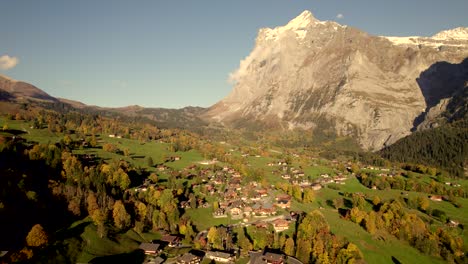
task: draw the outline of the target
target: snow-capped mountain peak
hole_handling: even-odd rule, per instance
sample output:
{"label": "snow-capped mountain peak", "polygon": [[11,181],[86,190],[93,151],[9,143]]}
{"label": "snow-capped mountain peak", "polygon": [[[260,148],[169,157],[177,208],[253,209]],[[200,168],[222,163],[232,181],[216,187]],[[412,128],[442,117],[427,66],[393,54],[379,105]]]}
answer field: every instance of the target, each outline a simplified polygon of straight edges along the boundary
{"label": "snow-capped mountain peak", "polygon": [[459,27],[454,29],[446,30],[442,31],[432,36],[433,39],[444,40],[468,40],[468,27]]}
{"label": "snow-capped mountain peak", "polygon": [[270,28],[266,28],[262,29],[266,40],[276,40],[282,36],[286,32],[291,31],[295,33],[298,39],[304,39],[307,33],[307,28],[315,23],[323,23],[316,19],[310,11],[305,10],[298,16],[292,20],[287,24],[283,26],[276,27],[272,29]]}

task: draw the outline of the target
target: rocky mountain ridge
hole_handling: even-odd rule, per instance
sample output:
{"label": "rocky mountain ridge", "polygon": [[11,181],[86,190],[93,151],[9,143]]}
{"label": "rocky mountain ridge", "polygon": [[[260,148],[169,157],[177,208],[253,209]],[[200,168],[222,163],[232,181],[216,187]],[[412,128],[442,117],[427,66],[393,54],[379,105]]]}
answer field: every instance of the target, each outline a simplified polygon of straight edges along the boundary
{"label": "rocky mountain ridge", "polygon": [[356,136],[364,149],[377,150],[409,134],[421,121],[416,119],[422,117],[443,98],[450,98],[452,93],[464,87],[459,84],[468,78],[463,69],[454,72],[446,71],[443,79],[456,78],[446,85],[442,83],[435,85],[433,75],[437,75],[437,62],[443,62],[457,68],[468,55],[468,40],[465,36],[466,28],[457,29],[436,34],[433,38],[417,38],[409,44],[395,38],[374,36],[355,28],[338,24],[332,21],[318,21],[309,11],[305,11],[283,27],[260,29],[254,48],[248,57],[242,60],[238,69],[230,77],[235,83],[233,91],[225,98],[210,108],[203,116],[209,120],[219,122],[230,127],[264,129],[323,129],[324,123],[328,126],[332,126],[339,135]]}

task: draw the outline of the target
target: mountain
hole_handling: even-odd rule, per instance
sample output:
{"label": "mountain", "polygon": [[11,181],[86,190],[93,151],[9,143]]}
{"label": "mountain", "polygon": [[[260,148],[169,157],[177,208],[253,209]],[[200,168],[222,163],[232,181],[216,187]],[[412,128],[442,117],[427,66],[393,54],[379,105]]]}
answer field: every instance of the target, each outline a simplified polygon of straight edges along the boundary
{"label": "mountain", "polygon": [[[208,109],[203,117],[229,127],[251,129],[277,129],[282,130],[305,129],[323,130],[331,127],[338,135],[356,137],[364,149],[375,150],[380,149],[411,133],[424,119],[426,113],[439,104],[442,98],[449,98],[462,87],[467,78],[464,68],[466,64],[461,62],[468,56],[468,40],[467,27],[444,31],[432,37],[390,37],[374,36],[355,28],[329,21],[319,21],[307,10],[284,26],[260,29],[252,52],[241,62],[239,68],[229,76],[234,83],[233,91],[225,98]],[[445,87],[441,80],[451,80]],[[455,74],[444,68],[457,69]],[[437,71],[443,68],[443,72]]]}
{"label": "mountain", "polygon": [[207,124],[198,117],[206,110],[200,107],[187,107],[179,109],[151,108],[145,108],[137,105],[131,106],[114,108],[94,106],[87,105],[81,102],[62,98],[55,98],[33,85],[28,83],[14,80],[4,75],[0,75],[0,101],[4,101],[0,106],[0,111],[14,114],[20,111],[22,104],[26,103],[30,106],[41,109],[47,109],[62,112],[77,111],[82,113],[95,114],[109,117],[138,120],[148,123],[154,124],[162,128],[180,128],[194,130],[202,129]]}
{"label": "mountain", "polygon": [[31,84],[15,80],[3,75],[0,75],[0,92],[2,95],[0,99],[6,100],[7,99],[11,100],[12,99],[21,100],[28,99],[55,102],[58,100],[51,96],[40,89]]}

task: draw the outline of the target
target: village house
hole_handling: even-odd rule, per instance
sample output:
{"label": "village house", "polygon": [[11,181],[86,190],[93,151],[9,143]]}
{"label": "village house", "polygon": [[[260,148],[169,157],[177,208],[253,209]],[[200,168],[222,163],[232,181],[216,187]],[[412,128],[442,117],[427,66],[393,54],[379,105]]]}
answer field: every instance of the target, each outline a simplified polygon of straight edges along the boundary
{"label": "village house", "polygon": [[313,183],[315,184],[311,184],[313,185],[311,186],[314,191],[317,191],[321,189],[322,187],[322,185],[318,183]]}
{"label": "village house", "polygon": [[168,246],[171,247],[176,247],[180,246],[181,242],[181,238],[177,236],[171,235],[164,235],[161,239],[161,241],[168,243]]}
{"label": "village house", "polygon": [[225,209],[221,208],[218,208],[217,210],[213,212],[213,217],[216,218],[222,218],[227,217],[227,215]]}
{"label": "village house", "polygon": [[155,255],[159,254],[161,250],[160,249],[160,244],[146,243],[141,243],[139,247],[139,249],[141,249],[146,253],[144,254],[151,255]]}
{"label": "village house", "polygon": [[247,205],[244,209],[244,215],[248,217],[252,214],[253,210],[252,207],[248,206]]}
{"label": "village house", "polygon": [[252,251],[248,253],[250,258],[249,263],[252,264],[266,264],[264,263],[273,264],[284,264],[285,262],[285,256],[281,254],[279,254],[268,252],[256,252]]}
{"label": "village house", "polygon": [[207,252],[206,253],[205,258],[219,262],[225,263],[232,262],[235,260],[235,257],[231,254],[223,252],[213,251],[209,251]]}
{"label": "village house", "polygon": [[177,258],[176,264],[198,264],[201,262],[201,258],[197,256],[190,253],[185,253],[185,254]]}
{"label": "village house", "polygon": [[443,200],[442,196],[438,195],[433,195],[429,196],[430,200],[438,202],[441,202]]}
{"label": "village house", "polygon": [[264,254],[263,259],[266,263],[271,264],[281,264],[285,263],[285,259],[284,255],[280,254],[272,253],[268,252]]}
{"label": "village house", "polygon": [[237,219],[242,218],[243,211],[241,211],[243,210],[237,207],[233,207],[235,208],[231,208],[229,211],[231,215],[232,219]]}
{"label": "village house", "polygon": [[288,230],[289,226],[289,222],[283,219],[277,219],[272,222],[275,232],[279,232],[283,231]]}
{"label": "village house", "polygon": [[255,191],[262,197],[267,197],[268,195],[268,191],[265,189],[259,189]]}
{"label": "village house", "polygon": [[281,208],[285,209],[290,208],[291,204],[291,196],[287,195],[280,195],[276,197],[276,201],[277,201],[275,205]]}

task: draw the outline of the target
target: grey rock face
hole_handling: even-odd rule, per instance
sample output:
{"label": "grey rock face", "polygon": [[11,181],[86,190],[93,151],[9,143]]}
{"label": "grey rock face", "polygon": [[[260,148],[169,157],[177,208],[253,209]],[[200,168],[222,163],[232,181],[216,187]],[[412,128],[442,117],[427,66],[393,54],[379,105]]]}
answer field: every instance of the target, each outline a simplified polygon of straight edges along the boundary
{"label": "grey rock face", "polygon": [[463,30],[456,31],[456,38],[443,37],[451,34],[449,30],[436,38],[423,38],[409,43],[403,39],[373,36],[352,27],[344,26],[332,21],[318,21],[308,10],[282,27],[260,29],[253,52],[241,62],[238,70],[231,74],[231,80],[235,82],[234,90],[224,99],[207,110],[204,117],[231,127],[247,127],[252,124],[264,127],[280,129],[317,129],[319,120],[327,120],[340,135],[355,135],[364,149],[377,150],[409,134],[415,125],[415,119],[434,105],[429,105],[421,88],[421,74],[437,62],[459,63],[468,56],[468,33],[464,39]]}

